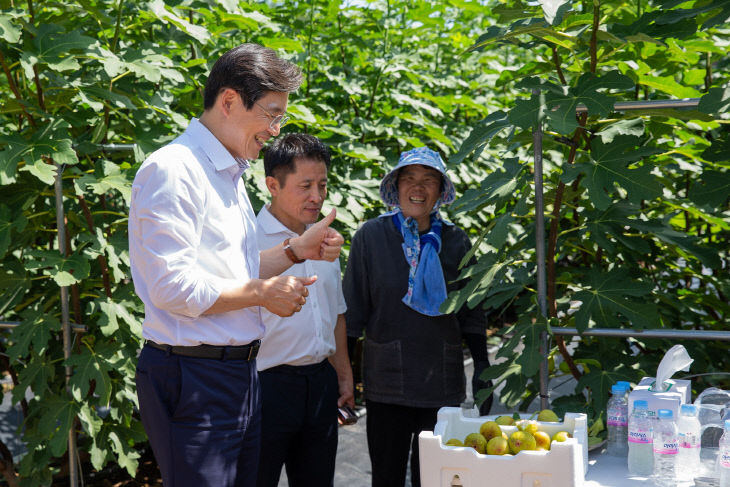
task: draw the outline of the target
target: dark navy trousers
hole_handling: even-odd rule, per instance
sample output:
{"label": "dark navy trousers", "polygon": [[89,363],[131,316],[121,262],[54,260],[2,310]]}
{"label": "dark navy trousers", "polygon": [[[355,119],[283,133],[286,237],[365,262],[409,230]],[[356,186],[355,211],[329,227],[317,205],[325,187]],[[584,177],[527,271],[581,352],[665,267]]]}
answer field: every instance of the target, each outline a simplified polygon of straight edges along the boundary
{"label": "dark navy trousers", "polygon": [[367,408],[366,432],[372,469],[372,487],[403,487],[405,483],[409,456],[410,452],[411,480],[412,487],[420,487],[420,471],[418,437],[421,431],[432,431],[436,425],[438,408],[421,408],[387,404],[368,400],[366,404]]}
{"label": "dark navy trousers", "polygon": [[263,401],[263,425],[261,453],[258,476],[258,487],[277,487],[283,465],[286,469],[289,487],[327,487],[333,485],[338,438],[337,405],[339,391],[336,373],[328,361],[324,360],[321,364],[301,366],[280,365],[260,372]]}
{"label": "dark navy trousers", "polygon": [[261,406],[260,389],[255,360],[222,360],[181,357],[145,345],[140,354],[136,376],[140,415],[162,475],[164,487],[254,487],[256,483],[260,446],[261,424]]}

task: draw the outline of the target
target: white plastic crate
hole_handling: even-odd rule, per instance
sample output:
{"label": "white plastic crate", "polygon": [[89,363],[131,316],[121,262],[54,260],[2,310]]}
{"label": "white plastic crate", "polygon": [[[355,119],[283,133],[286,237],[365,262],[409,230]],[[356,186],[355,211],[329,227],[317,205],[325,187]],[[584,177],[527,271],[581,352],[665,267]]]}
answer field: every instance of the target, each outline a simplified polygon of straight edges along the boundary
{"label": "white plastic crate", "polygon": [[[587,432],[587,416],[582,413],[566,413],[562,423],[539,422],[540,428],[551,436],[560,431],[569,431],[573,437],[564,442],[553,442],[549,451],[524,451],[512,456],[501,456],[480,454],[470,447],[456,447],[444,445],[444,441],[453,438],[463,440],[467,434],[479,431],[480,425],[486,421],[493,420],[499,415],[476,417],[465,417],[461,408],[448,407],[439,409],[436,425],[433,432],[425,431],[420,433],[419,438],[421,485],[425,487],[478,487],[492,485],[503,487],[577,487],[583,485],[588,465]],[[502,431],[509,435],[516,430],[516,426],[502,426]],[[530,418],[525,414],[524,419]]]}

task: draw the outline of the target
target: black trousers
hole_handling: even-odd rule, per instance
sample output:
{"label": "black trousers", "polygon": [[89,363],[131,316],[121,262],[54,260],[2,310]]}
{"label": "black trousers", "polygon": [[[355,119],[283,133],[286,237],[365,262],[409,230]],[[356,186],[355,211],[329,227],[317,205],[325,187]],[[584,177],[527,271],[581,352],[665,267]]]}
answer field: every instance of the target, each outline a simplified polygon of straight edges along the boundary
{"label": "black trousers", "polygon": [[336,373],[328,361],[324,360],[321,364],[302,366],[283,365],[261,371],[259,375],[261,384],[263,401],[261,450],[257,483],[257,487],[277,487],[283,466],[285,466],[290,487],[331,487],[333,482],[338,439],[337,402],[339,391]]}
{"label": "black trousers", "polygon": [[137,390],[141,419],[160,469],[164,487],[254,487],[259,453],[261,418],[260,391],[255,361],[206,359],[177,356],[145,345],[140,355],[136,373]]}
{"label": "black trousers", "polygon": [[418,440],[418,436],[421,431],[427,430],[432,431],[436,424],[438,408],[419,408],[380,403],[368,400],[366,404],[367,408],[367,439],[372,468],[372,487],[404,487],[408,463],[409,451],[411,456],[411,481],[413,487],[420,487],[420,470]]}

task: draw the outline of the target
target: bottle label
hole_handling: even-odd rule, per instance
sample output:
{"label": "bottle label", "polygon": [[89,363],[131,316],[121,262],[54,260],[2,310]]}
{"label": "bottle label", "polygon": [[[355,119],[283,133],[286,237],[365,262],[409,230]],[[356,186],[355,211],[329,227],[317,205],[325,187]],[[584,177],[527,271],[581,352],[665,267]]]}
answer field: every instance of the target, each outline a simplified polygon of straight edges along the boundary
{"label": "bottle label", "polygon": [[725,450],[721,452],[720,457],[720,463],[723,468],[730,468],[730,451]]}
{"label": "bottle label", "polygon": [[653,447],[653,451],[656,453],[668,455],[674,455],[678,453],[678,442],[654,442]]}
{"label": "bottle label", "polygon": [[649,431],[644,431],[638,430],[640,431],[628,431],[628,441],[633,443],[637,443],[646,444],[652,443],[652,439]]}
{"label": "bottle label", "polygon": [[624,415],[612,413],[608,413],[607,424],[610,426],[627,426],[628,424],[627,417]]}
{"label": "bottle label", "polygon": [[696,434],[690,433],[680,433],[679,438],[679,444],[680,448],[692,449],[693,448],[700,448],[700,443]]}

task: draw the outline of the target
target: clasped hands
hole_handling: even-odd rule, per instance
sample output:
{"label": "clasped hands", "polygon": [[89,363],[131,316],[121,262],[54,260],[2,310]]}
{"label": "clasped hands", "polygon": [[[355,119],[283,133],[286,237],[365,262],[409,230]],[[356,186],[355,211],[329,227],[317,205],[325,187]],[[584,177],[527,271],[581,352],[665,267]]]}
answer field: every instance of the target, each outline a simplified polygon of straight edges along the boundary
{"label": "clasped hands", "polygon": [[[311,226],[300,236],[290,239],[290,246],[297,257],[301,259],[335,261],[339,256],[344,239],[340,233],[330,227],[336,217],[336,210],[332,209],[326,217]],[[266,297],[263,305],[268,311],[283,317],[288,317],[301,310],[309,293],[307,287],[316,281],[317,276],[300,277],[290,276],[276,276],[265,281],[264,290]]]}

